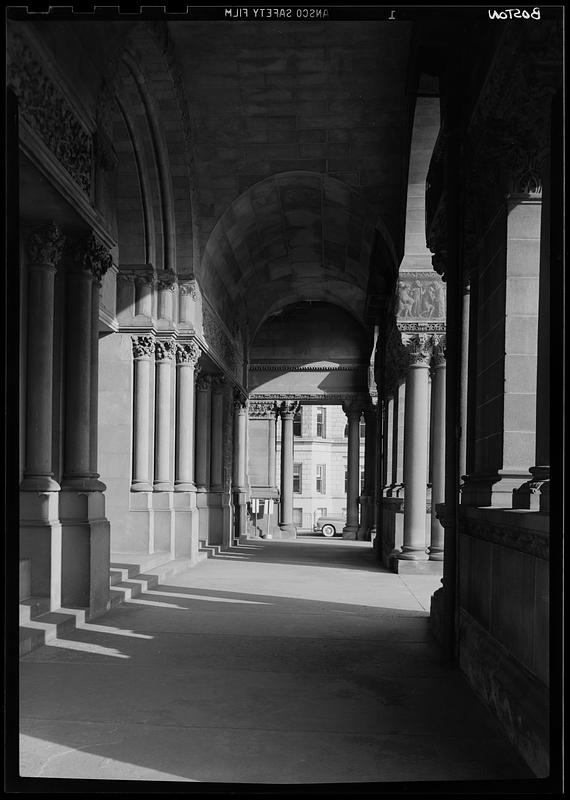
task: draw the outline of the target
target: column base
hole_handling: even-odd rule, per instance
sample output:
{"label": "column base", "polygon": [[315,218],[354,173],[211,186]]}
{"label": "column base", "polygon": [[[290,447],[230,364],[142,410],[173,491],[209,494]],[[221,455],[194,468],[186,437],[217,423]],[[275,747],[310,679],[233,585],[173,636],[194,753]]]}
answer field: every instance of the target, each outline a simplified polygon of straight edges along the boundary
{"label": "column base", "polygon": [[392,559],[391,565],[392,571],[398,574],[423,575],[443,575],[443,561],[419,560],[406,560],[397,556]]}
{"label": "column base", "polygon": [[156,492],[170,492],[174,490],[174,484],[170,481],[155,481],[153,484],[153,490]]}
{"label": "column base", "polygon": [[153,492],[153,485],[149,482],[144,482],[132,482],[130,489],[131,492]]}
{"label": "column base", "polygon": [[296,530],[297,530],[295,525],[291,523],[284,523],[279,525],[279,529],[281,533],[280,539],[296,539]]}
{"label": "column base", "polygon": [[354,525],[348,525],[343,528],[342,534],[342,538],[348,540],[356,540],[357,536],[358,526]]}
{"label": "column base", "polygon": [[428,560],[430,561],[443,562],[444,558],[444,554],[442,550],[428,550]]}
{"label": "column base", "polygon": [[30,492],[56,492],[60,491],[60,485],[51,475],[29,475],[24,477],[21,483],[20,488],[21,491]]}
{"label": "column base", "polygon": [[196,485],[192,482],[185,482],[181,481],[179,482],[175,482],[174,487],[174,492],[196,492]]}
{"label": "column base", "polygon": [[63,476],[61,487],[63,491],[75,491],[98,492],[104,492],[107,488],[105,484],[97,478],[99,476]]}
{"label": "column base", "polygon": [[532,479],[526,482],[519,487],[513,490],[512,503],[512,509],[527,509],[533,511],[540,511],[546,513],[550,513],[550,467],[546,466],[539,466],[530,468]]}

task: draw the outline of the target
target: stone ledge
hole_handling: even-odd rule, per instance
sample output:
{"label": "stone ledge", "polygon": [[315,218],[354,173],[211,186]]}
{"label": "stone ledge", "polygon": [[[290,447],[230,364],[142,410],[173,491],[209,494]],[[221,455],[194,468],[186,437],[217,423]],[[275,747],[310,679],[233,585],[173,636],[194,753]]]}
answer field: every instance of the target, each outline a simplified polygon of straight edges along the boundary
{"label": "stone ledge", "polygon": [[549,552],[550,538],[549,525],[550,519],[549,515],[538,511],[532,511],[521,509],[510,509],[483,507],[463,507],[459,506],[459,532],[472,537],[489,541],[508,548],[521,551],[545,560],[549,560]]}

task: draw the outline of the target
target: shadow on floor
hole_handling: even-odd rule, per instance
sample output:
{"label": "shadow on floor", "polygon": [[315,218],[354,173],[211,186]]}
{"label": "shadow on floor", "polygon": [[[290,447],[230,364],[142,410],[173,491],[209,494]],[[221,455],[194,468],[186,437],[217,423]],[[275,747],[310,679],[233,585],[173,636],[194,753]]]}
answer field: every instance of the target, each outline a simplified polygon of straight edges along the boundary
{"label": "shadow on floor", "polygon": [[22,775],[49,778],[92,778],[118,780],[122,792],[130,781],[150,781],[152,788],[182,780],[185,791],[192,791],[192,782],[200,782],[200,791],[227,785],[240,792],[275,784],[286,791],[294,785],[348,787],[348,791],[385,791],[404,780],[417,791],[424,781],[463,781],[528,778],[530,773],[473,694],[460,673],[444,662],[430,636],[428,616],[408,610],[263,594],[163,584],[21,659],[21,691]]}

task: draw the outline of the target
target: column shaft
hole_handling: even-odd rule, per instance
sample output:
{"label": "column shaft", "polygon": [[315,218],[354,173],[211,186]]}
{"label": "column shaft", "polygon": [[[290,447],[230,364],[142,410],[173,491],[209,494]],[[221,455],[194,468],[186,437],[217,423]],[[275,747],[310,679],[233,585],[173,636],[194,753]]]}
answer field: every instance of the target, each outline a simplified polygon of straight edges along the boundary
{"label": "column shaft", "polygon": [[268,454],[268,464],[269,486],[273,488],[277,488],[276,467],[276,417],[272,416],[269,420]]}
{"label": "column shaft", "polygon": [[245,460],[246,456],[246,430],[247,406],[240,400],[234,401],[234,446],[233,469],[233,481],[235,490],[243,491],[245,488],[246,466]]}
{"label": "column shaft", "polygon": [[52,466],[52,447],[53,367],[54,289],[56,268],[51,264],[31,263],[28,272],[27,348],[26,464],[22,490],[57,491],[60,487],[53,477]]}
{"label": "column shaft", "polygon": [[397,556],[401,559],[426,560],[426,501],[428,458],[428,413],[429,357],[422,351],[416,351],[409,367],[406,382],[405,422],[404,443],[404,478],[405,496],[403,541],[402,552]]}
{"label": "column shaft", "polygon": [[358,502],[360,478],[360,469],[359,465],[360,455],[360,449],[359,426],[361,413],[361,409],[355,409],[350,408],[345,409],[348,419],[348,460],[347,467],[348,471],[347,502],[347,522],[343,532],[344,538],[354,538],[359,525],[359,513]]}
{"label": "column shaft", "polygon": [[444,529],[436,514],[436,505],[444,502],[445,496],[445,360],[441,352],[436,358],[432,382],[432,411],[431,415],[432,425],[431,437],[432,459],[432,495],[431,518],[431,538],[429,550],[429,560],[443,561],[444,537]]}
{"label": "column shaft", "polygon": [[155,449],[154,472],[154,490],[159,491],[169,491],[173,490],[172,469],[172,454],[171,443],[172,439],[171,420],[172,398],[172,365],[175,352],[173,343],[168,340],[157,341],[155,350],[156,364],[156,393],[155,416]]}
{"label": "column shaft", "polygon": [[196,380],[196,428],[195,479],[198,492],[206,492],[209,487],[210,465],[211,406],[211,377],[207,375],[200,375]]}
{"label": "column shaft", "polygon": [[200,349],[196,343],[191,342],[178,345],[176,354],[177,358],[177,395],[176,430],[175,491],[195,491],[194,476],[194,438],[195,392],[194,384],[195,372],[195,365],[200,354]]}
{"label": "column shaft", "polygon": [[213,382],[213,387],[211,397],[211,449],[210,472],[210,483],[212,491],[222,491],[223,487],[223,405],[224,398],[223,393],[224,381],[223,376],[216,376]]}
{"label": "column shaft", "polygon": [[131,487],[132,491],[152,491],[150,446],[152,425],[151,382],[154,358],[154,341],[151,336],[133,337],[134,377],[133,396],[133,474]]}
{"label": "column shaft", "polygon": [[281,530],[295,535],[297,529],[293,523],[293,451],[294,447],[293,424],[294,416],[298,407],[298,403],[283,403],[281,409],[282,428],[281,441],[281,511],[280,526]]}

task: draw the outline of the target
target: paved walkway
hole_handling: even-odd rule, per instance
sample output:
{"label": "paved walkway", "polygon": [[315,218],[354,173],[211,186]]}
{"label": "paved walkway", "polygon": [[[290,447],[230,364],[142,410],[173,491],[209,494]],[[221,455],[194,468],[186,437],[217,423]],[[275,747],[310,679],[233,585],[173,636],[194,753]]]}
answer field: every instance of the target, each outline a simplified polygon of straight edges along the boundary
{"label": "paved walkway", "polygon": [[227,783],[295,784],[516,779],[531,775],[458,672],[443,663],[429,635],[429,596],[439,584],[438,578],[398,576],[377,566],[369,543],[306,537],[293,542],[252,540],[206,561],[36,651],[21,659],[21,776]]}

